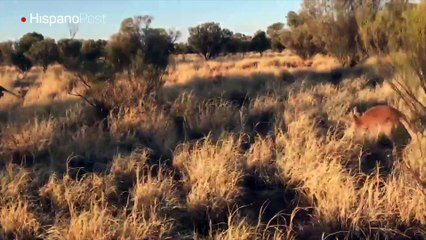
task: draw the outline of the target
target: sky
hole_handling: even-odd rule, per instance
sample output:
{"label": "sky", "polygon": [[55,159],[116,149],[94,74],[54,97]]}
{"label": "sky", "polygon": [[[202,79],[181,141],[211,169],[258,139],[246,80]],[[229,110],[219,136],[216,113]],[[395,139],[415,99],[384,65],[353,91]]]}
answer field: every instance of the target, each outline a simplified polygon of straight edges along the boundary
{"label": "sky", "polygon": [[[221,26],[233,31],[251,35],[258,30],[266,30],[267,26],[276,22],[285,22],[287,12],[292,10],[297,12],[300,7],[300,0],[138,0],[108,0],[104,1],[100,0],[9,0],[0,0],[0,41],[17,40],[24,34],[28,32],[38,32],[47,37],[58,39],[69,37],[68,23],[57,24],[53,22],[64,16],[72,16],[81,17],[78,27],[76,38],[108,39],[112,34],[118,31],[121,21],[126,18],[138,15],[150,15],[154,17],[152,27],[172,28],[181,31],[182,35],[178,42],[186,41],[188,34],[188,27],[210,21],[219,22]],[[26,17],[26,22],[21,22],[22,17]],[[47,17],[47,22],[43,22],[43,16]]]}

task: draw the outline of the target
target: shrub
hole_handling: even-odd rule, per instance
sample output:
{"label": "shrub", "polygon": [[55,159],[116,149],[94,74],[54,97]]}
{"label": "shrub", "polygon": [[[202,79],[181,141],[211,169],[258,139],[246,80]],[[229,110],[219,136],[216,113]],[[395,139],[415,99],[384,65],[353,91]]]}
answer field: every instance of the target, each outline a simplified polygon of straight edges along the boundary
{"label": "shrub", "polygon": [[422,116],[426,116],[426,103],[422,103],[418,95],[418,90],[421,89],[423,95],[426,93],[426,15],[424,14],[426,10],[426,2],[423,1],[421,4],[404,12],[404,17],[405,21],[404,26],[404,30],[402,33],[402,46],[406,54],[406,63],[409,67],[409,71],[403,71],[402,74],[406,74],[401,78],[395,78],[390,83],[393,89],[404,99],[406,104],[410,106],[411,110]]}

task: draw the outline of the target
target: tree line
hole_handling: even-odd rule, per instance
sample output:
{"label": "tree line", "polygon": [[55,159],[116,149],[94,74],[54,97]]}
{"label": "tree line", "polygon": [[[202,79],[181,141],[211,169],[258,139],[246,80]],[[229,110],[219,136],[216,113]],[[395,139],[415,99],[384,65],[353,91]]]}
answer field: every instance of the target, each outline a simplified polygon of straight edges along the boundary
{"label": "tree line", "polygon": [[[119,31],[111,36],[109,40],[79,40],[72,38],[55,41],[35,32],[26,34],[17,41],[0,43],[0,65],[13,65],[23,72],[27,71],[34,65],[42,66],[45,71],[50,64],[57,62],[69,69],[99,75],[98,69],[108,73],[127,72],[130,79],[135,74],[139,74],[142,70],[157,74],[166,68],[170,54],[198,53],[207,60],[226,54],[243,53],[253,51],[261,53],[269,49],[280,51],[288,47],[304,58],[308,58],[318,53],[326,54],[336,57],[345,66],[352,66],[373,55],[387,54],[393,51],[403,50],[409,53],[418,60],[424,53],[424,11],[426,3],[413,4],[406,0],[321,0],[315,1],[303,0],[300,12],[291,11],[287,13],[286,22],[278,22],[268,26],[266,31],[258,31],[252,36],[233,32],[226,28],[222,28],[219,23],[207,22],[188,29],[189,35],[186,43],[175,43],[181,32],[151,27],[152,16],[139,16],[123,20]],[[102,79],[102,75],[91,77]],[[418,75],[424,74],[422,69]]]}
{"label": "tree line", "polygon": [[[136,16],[138,17],[124,19],[118,32],[112,35],[109,40],[93,39],[82,40],[73,38],[61,39],[56,42],[54,39],[48,38],[37,32],[31,32],[24,35],[16,42],[9,41],[0,43],[0,65],[14,65],[22,72],[26,72],[34,66],[41,66],[45,72],[50,64],[59,63],[71,70],[77,70],[77,68],[111,68],[108,70],[117,72],[126,71],[130,76],[138,64],[150,65],[151,71],[162,70],[167,66],[169,54],[179,54],[198,53],[208,60],[223,54],[243,53],[253,51],[261,53],[271,48],[271,40],[264,31],[257,31],[253,37],[240,33],[234,33],[228,29],[222,28],[219,23],[211,22],[205,23],[189,28],[189,36],[186,43],[175,43],[180,36],[180,32],[161,28],[151,28],[152,16]],[[109,66],[105,66],[105,60],[102,67],[94,65],[100,59],[106,60]]]}

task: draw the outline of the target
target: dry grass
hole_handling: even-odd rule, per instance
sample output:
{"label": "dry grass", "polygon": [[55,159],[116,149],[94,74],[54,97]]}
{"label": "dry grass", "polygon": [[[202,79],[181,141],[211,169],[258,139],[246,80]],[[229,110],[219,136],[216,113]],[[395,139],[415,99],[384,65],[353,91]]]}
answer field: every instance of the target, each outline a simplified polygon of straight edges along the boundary
{"label": "dry grass", "polygon": [[271,74],[278,77],[285,70],[291,71],[310,70],[324,71],[341,66],[335,59],[321,55],[317,55],[311,60],[305,61],[287,50],[281,53],[267,53],[262,57],[257,54],[250,53],[243,56],[236,56],[231,58],[223,57],[210,61],[206,62],[200,57],[195,55],[187,56],[183,63],[181,57],[174,60],[176,66],[173,67],[173,71],[170,71],[167,77],[168,84],[185,83],[191,80],[195,77],[211,80],[218,78],[228,78],[234,76],[241,76],[248,77],[256,73]]}
{"label": "dry grass", "polygon": [[[364,66],[345,70],[333,59],[320,54],[305,62],[290,52],[277,53],[235,55],[204,62],[197,56],[177,56],[167,74],[167,83],[158,96],[157,103],[141,100],[142,88],[139,83],[129,83],[120,78],[107,101],[122,103],[107,117],[109,129],[103,129],[89,107],[66,94],[65,87],[73,77],[59,66],[51,66],[45,75],[37,68],[27,75],[32,81],[24,101],[19,102],[7,95],[0,100],[1,157],[0,166],[0,239],[308,239],[426,239],[426,185],[425,136],[408,145],[402,157],[412,170],[400,167],[385,144],[357,141],[345,129],[344,120],[352,108],[362,111],[378,103],[386,103],[399,109],[414,121],[414,115],[386,83],[375,81],[380,76],[389,81],[409,75],[381,75],[392,57],[367,60]],[[17,76],[13,68],[3,67],[0,71],[0,85],[16,90],[11,80]],[[417,91],[420,101],[426,98]]]}
{"label": "dry grass", "polygon": [[[183,172],[184,183],[189,190],[187,197],[187,203],[190,211],[210,211],[214,214],[218,212],[220,213],[234,202],[241,194],[241,188],[240,183],[243,176],[241,157],[238,153],[236,141],[231,136],[216,144],[212,144],[208,138],[201,143],[197,144],[192,152],[187,146],[182,146],[183,149],[176,154],[174,158],[174,165]],[[208,173],[204,169],[209,169]]]}

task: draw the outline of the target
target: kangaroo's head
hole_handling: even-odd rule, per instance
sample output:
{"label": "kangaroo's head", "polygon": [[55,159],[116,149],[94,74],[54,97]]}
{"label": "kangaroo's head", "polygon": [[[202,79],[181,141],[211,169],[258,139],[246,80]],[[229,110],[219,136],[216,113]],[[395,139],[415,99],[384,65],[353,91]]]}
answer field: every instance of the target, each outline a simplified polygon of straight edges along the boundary
{"label": "kangaroo's head", "polygon": [[359,115],[355,107],[343,120],[347,128],[349,128],[353,127],[359,123],[359,119],[358,115]]}
{"label": "kangaroo's head", "polygon": [[355,133],[358,128],[362,125],[360,117],[358,115],[358,111],[357,113],[356,109],[353,109],[349,115],[350,116],[346,116],[343,121],[344,121],[348,133]]}

